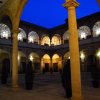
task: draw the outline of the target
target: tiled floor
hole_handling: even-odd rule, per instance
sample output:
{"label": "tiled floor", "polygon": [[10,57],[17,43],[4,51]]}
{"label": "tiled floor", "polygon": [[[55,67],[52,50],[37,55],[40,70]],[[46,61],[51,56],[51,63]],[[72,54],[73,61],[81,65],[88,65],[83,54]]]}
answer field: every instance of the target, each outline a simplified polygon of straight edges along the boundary
{"label": "tiled floor", "polygon": [[[53,75],[48,74],[44,75],[36,75],[34,81],[34,86],[32,91],[29,91],[25,90],[24,85],[24,78],[21,78],[25,76],[20,76],[19,80],[20,84],[20,88],[16,91],[12,91],[12,89],[9,85],[8,83],[8,86],[0,85],[0,100],[68,100],[63,96],[65,95],[64,91],[60,82],[60,76],[57,72],[57,74],[54,73]],[[85,100],[100,100],[100,88],[96,89],[92,88],[90,85],[88,78],[86,79],[85,79],[82,85],[82,91],[84,99]]]}

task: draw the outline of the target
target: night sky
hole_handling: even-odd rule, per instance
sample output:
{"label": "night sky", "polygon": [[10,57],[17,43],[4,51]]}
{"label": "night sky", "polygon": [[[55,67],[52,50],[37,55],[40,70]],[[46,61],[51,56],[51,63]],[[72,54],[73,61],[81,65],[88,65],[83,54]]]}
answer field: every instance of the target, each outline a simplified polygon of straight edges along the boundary
{"label": "night sky", "polygon": [[[28,1],[23,11],[21,18],[21,20],[31,23],[32,23],[39,26],[46,27],[44,28],[50,29],[63,24],[65,23],[65,20],[68,16],[67,11],[62,5],[64,4],[65,0],[28,0]],[[84,17],[89,15],[100,11],[100,8],[97,3],[96,0],[77,0],[77,2],[81,4],[80,5],[78,8],[77,6],[76,13],[78,19],[82,17]]]}

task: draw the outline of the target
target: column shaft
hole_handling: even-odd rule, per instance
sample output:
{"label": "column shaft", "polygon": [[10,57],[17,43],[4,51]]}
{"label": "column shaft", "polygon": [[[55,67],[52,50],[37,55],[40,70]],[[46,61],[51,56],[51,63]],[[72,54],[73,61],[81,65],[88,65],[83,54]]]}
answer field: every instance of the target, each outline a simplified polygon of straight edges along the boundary
{"label": "column shaft", "polygon": [[14,88],[18,87],[18,44],[17,33],[18,35],[17,31],[14,31],[13,33],[13,37],[12,50],[12,87]]}
{"label": "column shaft", "polygon": [[72,99],[75,100],[81,100],[82,99],[81,88],[81,81],[80,76],[81,78],[80,73],[80,61],[79,52],[78,37],[77,25],[76,20],[75,7],[74,6],[70,6],[69,8],[68,6],[68,17],[69,31],[70,35],[69,36],[69,46],[70,50],[71,64],[71,74],[72,88]]}

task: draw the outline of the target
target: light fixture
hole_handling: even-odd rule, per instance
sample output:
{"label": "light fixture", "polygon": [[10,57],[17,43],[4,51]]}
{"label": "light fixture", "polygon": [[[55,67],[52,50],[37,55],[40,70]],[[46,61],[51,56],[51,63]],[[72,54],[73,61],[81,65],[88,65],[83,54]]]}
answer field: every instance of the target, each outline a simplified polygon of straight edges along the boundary
{"label": "light fixture", "polygon": [[31,55],[29,59],[31,60],[29,61],[33,61],[33,57]]}
{"label": "light fixture", "polygon": [[85,56],[86,55],[82,52],[81,51],[80,57],[82,62],[84,62]]}

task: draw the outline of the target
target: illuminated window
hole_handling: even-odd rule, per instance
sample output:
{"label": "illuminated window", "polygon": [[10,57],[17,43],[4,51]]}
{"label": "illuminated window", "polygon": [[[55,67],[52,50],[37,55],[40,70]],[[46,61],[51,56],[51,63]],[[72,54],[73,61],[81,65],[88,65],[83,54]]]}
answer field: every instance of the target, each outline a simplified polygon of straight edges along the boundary
{"label": "illuminated window", "polygon": [[31,43],[37,43],[38,45],[39,41],[39,37],[37,33],[33,31],[31,31],[28,36],[28,42]]}
{"label": "illuminated window", "polygon": [[87,26],[81,26],[78,30],[79,38],[82,39],[86,39],[87,37],[87,36],[91,35],[91,32],[89,27]]}
{"label": "illuminated window", "polygon": [[20,28],[19,29],[20,33],[18,33],[18,39],[19,41],[23,41],[23,39],[26,39],[26,34],[24,30]]}
{"label": "illuminated window", "polygon": [[98,23],[97,21],[93,27],[93,37],[96,37],[100,35],[100,21],[98,21]]}
{"label": "illuminated window", "polygon": [[61,44],[61,40],[60,36],[56,36],[56,35],[52,37],[51,41],[51,45],[60,45]]}
{"label": "illuminated window", "polygon": [[41,41],[41,45],[46,45],[50,46],[50,38],[48,36],[44,36]]}
{"label": "illuminated window", "polygon": [[12,36],[11,35],[10,29],[7,25],[3,24],[0,24],[0,37],[3,38],[7,39]]}

